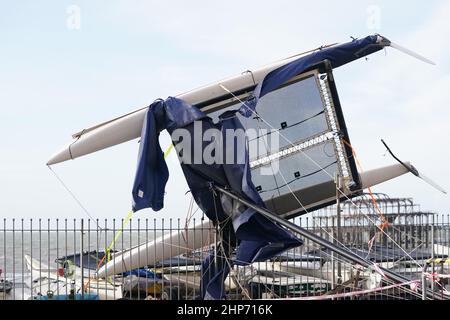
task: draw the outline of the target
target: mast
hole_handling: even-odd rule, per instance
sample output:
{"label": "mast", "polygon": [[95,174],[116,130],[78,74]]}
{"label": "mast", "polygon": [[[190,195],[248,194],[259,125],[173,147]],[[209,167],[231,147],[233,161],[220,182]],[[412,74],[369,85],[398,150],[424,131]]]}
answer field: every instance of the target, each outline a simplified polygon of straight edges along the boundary
{"label": "mast", "polygon": [[[356,264],[358,264],[364,267],[369,268],[373,267],[374,263],[359,256],[347,249],[347,248],[338,246],[327,240],[318,236],[295,224],[280,217],[264,208],[258,206],[250,202],[219,186],[213,186],[216,190],[238,201],[269,219],[279,224],[309,240],[314,242],[338,254]],[[377,268],[393,281],[397,283],[404,283],[409,281],[409,279],[390,270],[377,266]],[[427,296],[434,297],[431,295],[427,292]]]}

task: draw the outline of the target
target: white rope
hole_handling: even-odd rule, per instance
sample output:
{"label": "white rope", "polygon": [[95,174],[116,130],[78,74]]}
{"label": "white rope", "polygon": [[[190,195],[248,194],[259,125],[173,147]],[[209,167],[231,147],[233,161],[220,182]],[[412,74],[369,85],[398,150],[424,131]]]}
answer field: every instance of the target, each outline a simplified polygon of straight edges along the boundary
{"label": "white rope", "polygon": [[51,167],[52,166],[48,165],[49,170],[51,171],[64,188],[75,201],[89,218],[93,220],[96,224],[98,229],[103,230],[99,225],[96,219],[94,219],[86,208],[81,202],[70,189],[59,176]]}
{"label": "white rope", "polygon": [[[366,218],[370,221],[384,234],[401,250],[415,263],[420,267],[423,266],[420,264],[407,252],[393,239],[366,214],[360,210],[361,213],[366,216]],[[221,88],[230,94],[240,102],[246,106],[253,114],[257,116],[270,127],[275,130],[277,130],[262,117],[258,114],[250,107],[243,101],[222,84],[218,84]],[[303,150],[299,149],[300,152],[321,170],[325,172],[330,178],[335,179],[313,159],[304,152]],[[339,188],[337,188],[338,192],[342,194],[351,204],[358,208],[358,206]],[[305,211],[306,213],[310,213],[301,203],[288,185],[289,190]],[[286,140],[290,144],[295,148],[295,144],[286,137],[280,132],[280,136]],[[344,248],[349,249],[344,246]]]}

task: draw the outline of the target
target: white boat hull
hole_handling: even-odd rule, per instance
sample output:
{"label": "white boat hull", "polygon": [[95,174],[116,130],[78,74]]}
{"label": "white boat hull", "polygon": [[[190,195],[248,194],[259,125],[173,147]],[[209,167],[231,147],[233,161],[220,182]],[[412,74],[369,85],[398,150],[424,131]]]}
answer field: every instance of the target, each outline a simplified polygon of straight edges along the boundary
{"label": "white boat hull", "polygon": [[194,250],[207,246],[214,242],[214,231],[212,223],[208,220],[194,226],[185,230],[178,230],[163,236],[153,241],[148,242],[133,248],[120,252],[116,253],[112,259],[97,271],[96,278],[104,278],[109,276],[149,265],[153,265],[160,261],[180,255],[189,253]]}
{"label": "white boat hull", "polygon": [[[142,108],[130,113],[83,130],[73,135],[74,140],[61,150],[52,156],[46,165],[51,165],[73,159],[140,137],[144,119],[147,108]],[[250,72],[245,72],[233,77],[228,78],[223,80],[176,96],[190,104],[194,105],[220,97],[227,94],[221,86],[221,84],[232,92],[245,88],[253,87],[255,83],[262,81],[267,74],[273,70],[294,60],[298,59],[299,55],[288,58]]]}

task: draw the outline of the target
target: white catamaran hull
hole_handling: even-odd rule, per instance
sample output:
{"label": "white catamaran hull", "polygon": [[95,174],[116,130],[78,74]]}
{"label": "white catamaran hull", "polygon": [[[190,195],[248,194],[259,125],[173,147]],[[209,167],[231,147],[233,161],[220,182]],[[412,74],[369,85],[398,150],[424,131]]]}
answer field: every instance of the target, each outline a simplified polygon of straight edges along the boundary
{"label": "white catamaran hull", "polygon": [[209,220],[198,224],[196,226],[183,230],[179,230],[163,236],[155,240],[115,254],[111,261],[98,270],[97,274],[97,278],[102,278],[138,268],[148,265],[153,265],[158,262],[167,259],[207,246],[214,242],[214,229],[212,224]]}
{"label": "white catamaran hull", "polygon": [[[81,131],[73,135],[74,141],[52,156],[46,165],[51,165],[80,157],[121,143],[140,137],[144,119],[147,109],[146,107],[111,120]],[[236,76],[175,96],[193,105],[220,97],[227,94],[221,86],[221,84],[233,92],[243,88],[248,88],[263,80],[266,75],[273,70],[298,58],[298,56],[295,56],[279,61],[251,72],[245,72]]]}

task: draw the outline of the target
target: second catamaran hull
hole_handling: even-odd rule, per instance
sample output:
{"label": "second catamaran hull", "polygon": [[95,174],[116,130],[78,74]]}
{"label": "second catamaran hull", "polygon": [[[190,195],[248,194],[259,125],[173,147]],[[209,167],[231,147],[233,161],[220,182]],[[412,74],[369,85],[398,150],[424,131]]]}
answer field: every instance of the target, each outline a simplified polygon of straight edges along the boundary
{"label": "second catamaran hull", "polygon": [[111,261],[98,270],[97,274],[97,278],[102,278],[138,268],[148,265],[153,265],[160,261],[191,252],[192,251],[209,245],[214,242],[214,229],[211,221],[205,221],[190,228],[183,230],[178,230],[169,234],[165,235],[158,239],[115,254]]}

